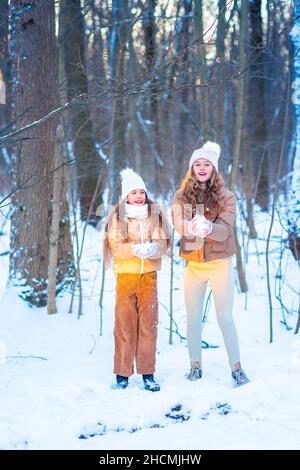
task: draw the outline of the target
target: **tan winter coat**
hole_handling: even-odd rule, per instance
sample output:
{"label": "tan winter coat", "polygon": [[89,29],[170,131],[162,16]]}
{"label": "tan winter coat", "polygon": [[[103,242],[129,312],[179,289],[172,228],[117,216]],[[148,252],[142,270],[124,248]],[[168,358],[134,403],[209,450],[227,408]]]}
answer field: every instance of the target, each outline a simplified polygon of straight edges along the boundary
{"label": "tan winter coat", "polygon": [[[164,239],[162,230],[157,227],[153,227],[151,221],[151,217],[141,220],[134,218],[123,217],[127,227],[127,237],[125,242],[119,228],[116,215],[114,215],[113,219],[108,229],[108,238],[112,254],[114,258],[114,262],[113,269],[115,273],[121,273],[142,274],[160,270],[161,266],[161,257],[167,252],[167,240]],[[154,256],[147,259],[142,259],[135,257],[132,251],[132,247],[134,243],[146,242],[147,241],[157,241],[159,246],[159,252]]]}
{"label": "tan winter coat", "polygon": [[187,230],[187,224],[196,214],[196,210],[189,205],[184,208],[180,197],[182,193],[181,189],[175,193],[172,205],[172,217],[175,230],[182,236],[180,244],[180,256],[190,261],[203,262],[229,257],[235,254],[234,231],[233,231],[236,215],[236,199],[235,194],[223,187],[220,192],[220,204],[219,209],[212,206],[204,207],[204,216],[213,223],[213,232],[204,239],[190,235]]}

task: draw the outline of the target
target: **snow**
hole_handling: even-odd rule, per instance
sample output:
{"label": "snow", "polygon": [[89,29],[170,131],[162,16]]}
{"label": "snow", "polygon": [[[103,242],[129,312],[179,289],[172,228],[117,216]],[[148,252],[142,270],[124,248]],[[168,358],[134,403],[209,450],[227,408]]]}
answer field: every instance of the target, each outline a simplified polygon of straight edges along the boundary
{"label": "snow", "polygon": [[[248,385],[238,388],[233,387],[226,355],[212,302],[202,337],[211,345],[220,346],[203,350],[203,378],[196,382],[189,382],[184,378],[189,366],[186,342],[174,333],[174,345],[168,345],[169,330],[169,260],[165,260],[159,276],[159,328],[156,376],[161,386],[161,392],[153,393],[143,390],[141,377],[136,375],[131,378],[129,388],[125,390],[114,390],[113,361],[114,274],[108,270],[105,286],[103,320],[103,336],[99,336],[100,321],[98,304],[101,279],[101,233],[88,226],[82,264],[84,299],[83,316],[77,320],[76,301],[73,313],[69,314],[70,293],[65,293],[58,298],[58,315],[47,315],[46,308],[31,308],[19,298],[17,288],[5,288],[8,271],[8,255],[0,258],[0,449],[237,449],[299,449],[300,437],[299,402],[300,380],[300,337],[293,334],[296,321],[295,313],[287,317],[290,331],[281,324],[281,309],[274,298],[274,343],[270,344],[268,326],[269,322],[264,259],[262,254],[265,246],[263,239],[268,228],[268,214],[258,213],[256,218],[260,241],[250,243],[247,277],[249,288],[247,295],[236,292],[234,313],[240,339],[243,366],[252,381]],[[182,285],[183,263],[177,259],[174,284],[174,315],[181,334],[185,337],[185,314]],[[288,268],[288,283],[297,290],[297,265],[287,250],[284,255]],[[272,246],[272,286],[278,262],[277,251],[280,227],[275,225]],[[288,305],[297,310],[297,294],[283,290]],[[0,238],[1,252],[8,248],[8,224]],[[261,253],[258,263],[257,251]]]}

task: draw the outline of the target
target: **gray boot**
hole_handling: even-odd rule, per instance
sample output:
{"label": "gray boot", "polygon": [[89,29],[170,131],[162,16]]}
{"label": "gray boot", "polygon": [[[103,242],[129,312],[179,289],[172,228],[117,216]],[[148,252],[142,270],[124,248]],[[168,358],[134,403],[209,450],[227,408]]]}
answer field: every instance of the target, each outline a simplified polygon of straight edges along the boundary
{"label": "gray boot", "polygon": [[237,370],[232,370],[231,374],[234,382],[237,386],[240,386],[250,382],[242,368],[241,368]]}
{"label": "gray boot", "polygon": [[186,378],[191,381],[195,381],[199,379],[201,379],[202,375],[202,369],[194,367],[191,367],[190,371],[187,375]]}

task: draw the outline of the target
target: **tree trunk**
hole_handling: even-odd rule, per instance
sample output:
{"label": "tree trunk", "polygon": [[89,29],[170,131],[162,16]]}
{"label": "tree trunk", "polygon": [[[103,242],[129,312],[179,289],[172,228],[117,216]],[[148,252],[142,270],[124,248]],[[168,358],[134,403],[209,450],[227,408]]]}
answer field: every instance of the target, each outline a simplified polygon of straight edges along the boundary
{"label": "tree trunk", "polygon": [[[177,109],[176,104],[176,92],[174,88],[176,77],[180,67],[179,60],[180,60],[181,48],[182,21],[180,17],[181,1],[178,1],[176,7],[175,37],[174,42],[174,53],[171,64],[167,71],[167,79],[168,89],[167,102],[169,106],[169,125],[172,136],[174,136],[172,140],[173,144],[172,152],[173,156],[172,160],[175,160],[175,166],[174,163],[171,167],[175,184],[176,186],[182,178],[182,170],[181,166],[182,158],[186,151],[185,146],[185,138],[183,142],[180,134],[180,138],[178,138],[178,132],[181,132],[178,128]],[[167,115],[165,110],[165,115]]]}
{"label": "tree trunk", "polygon": [[[8,0],[2,0],[0,3],[0,77],[0,129],[4,129],[10,121],[9,110],[10,105],[8,84],[9,80],[9,71],[8,43]],[[9,191],[11,183],[9,176],[9,168],[10,164],[7,152],[7,147],[0,146],[0,184],[1,188],[0,192],[2,195]]]}
{"label": "tree trunk", "polygon": [[54,169],[53,180],[52,217],[50,231],[49,263],[48,274],[48,287],[47,300],[48,314],[57,313],[56,300],[56,275],[58,255],[59,226],[60,216],[61,195],[62,181],[62,169],[61,146],[63,135],[62,126],[58,126],[58,138],[55,147]]}
{"label": "tree trunk", "polygon": [[115,93],[119,95],[124,83],[124,71],[125,49],[128,37],[127,30],[126,19],[128,15],[128,0],[113,0],[113,20],[110,47],[110,79],[112,102],[111,127],[111,134],[112,146],[110,162],[110,181],[109,204],[117,204],[120,191],[120,183],[118,175],[122,167],[126,165],[125,118],[125,98],[122,96],[114,96]]}
{"label": "tree trunk", "polygon": [[[138,121],[137,117],[138,107],[139,100],[135,96],[129,98],[129,114],[130,118],[132,139],[133,149],[133,154],[131,160],[133,164],[135,170],[138,174],[142,174],[142,151],[140,143],[140,135]],[[129,40],[129,74],[132,78],[136,76],[137,64],[135,51],[133,41],[132,35],[130,35]]]}
{"label": "tree trunk", "polygon": [[0,3],[0,19],[1,17],[0,26],[0,129],[8,124],[7,82],[8,84],[8,50],[7,46],[8,36],[8,0],[2,0]]}
{"label": "tree trunk", "polygon": [[[246,63],[245,46],[248,18],[247,20],[248,10],[247,0],[242,0],[241,3],[240,26],[239,48],[240,70],[240,74],[237,86],[237,99],[236,118],[234,143],[232,167],[230,175],[230,189],[235,192],[235,186],[238,173],[239,156],[240,152],[244,104],[244,89],[245,71]],[[248,289],[243,266],[240,246],[238,242],[237,231],[235,225],[235,234],[237,253],[237,266],[238,270],[240,287],[242,292],[246,292]]]}
{"label": "tree trunk", "polygon": [[240,153],[242,129],[244,106],[246,63],[246,59],[245,42],[247,33],[248,15],[248,8],[246,0],[242,0],[241,6],[240,19],[239,55],[239,67],[240,71],[237,83],[236,115],[234,142],[233,155],[232,168],[230,176],[230,188],[234,190],[238,174],[239,155]]}
{"label": "tree trunk", "polygon": [[[93,129],[88,105],[69,110],[69,122],[68,139],[73,143],[73,151],[76,158],[78,186],[78,194],[80,202],[80,211],[82,220],[86,220],[90,205],[100,172],[103,170],[102,161],[99,156],[93,138]],[[69,101],[76,96],[82,94],[87,96],[88,92],[86,64],[84,52],[84,22],[82,14],[80,0],[62,0],[61,4],[62,26],[63,24],[62,39],[64,50],[66,80],[67,86],[67,97]],[[97,197],[95,209],[102,203],[102,195],[101,191]],[[92,216],[89,221],[92,225],[97,223],[96,216]]]}
{"label": "tree trunk", "polygon": [[[107,87],[106,64],[104,59],[106,52],[105,47],[105,43],[102,36],[102,31],[103,23],[102,14],[100,7],[104,8],[102,5],[98,6],[96,0],[93,0],[91,10],[93,20],[93,32],[91,44],[89,46],[90,51],[89,56],[90,65],[88,66],[88,70],[90,78],[89,83],[89,92],[93,98],[96,95],[105,93]],[[104,142],[106,139],[108,131],[108,123],[105,114],[105,108],[99,105],[98,101],[90,105],[92,125],[93,125],[93,133],[98,143],[99,142]]]}
{"label": "tree trunk", "polygon": [[[247,50],[248,62],[247,79],[244,120],[243,139],[241,158],[241,162],[243,170],[242,177],[242,183],[247,202],[247,217],[246,219],[249,231],[249,238],[256,238],[257,234],[255,229],[253,217],[253,205],[255,201],[255,188],[258,188],[258,199],[260,199],[261,191],[266,191],[267,187],[263,182],[265,179],[264,173],[268,173],[267,166],[267,158],[264,159],[266,142],[265,105],[264,74],[263,33],[261,11],[261,0],[255,0],[249,4],[250,45]],[[262,171],[258,173],[260,167]]]}
{"label": "tree trunk", "polygon": [[157,4],[157,0],[147,0],[143,14],[143,25],[145,49],[145,56],[147,79],[151,81],[149,94],[150,100],[150,117],[152,124],[152,130],[153,128],[152,136],[156,153],[160,158],[153,158],[154,170],[154,190],[155,194],[160,193],[162,188],[161,182],[163,169],[160,165],[161,160],[160,155],[161,151],[160,147],[160,122],[159,107],[158,88],[159,84],[157,76],[159,72],[156,70],[157,62],[157,55],[156,35],[157,33],[155,21],[155,8]]}
{"label": "tree trunk", "polygon": [[[38,306],[45,305],[47,300],[47,286],[49,251],[49,235],[51,211],[51,180],[52,160],[54,155],[55,137],[57,121],[54,117],[21,134],[13,159],[13,188],[15,192],[12,198],[13,207],[11,223],[10,284],[23,286],[21,297]],[[45,2],[41,0],[26,3],[12,0],[10,4],[11,24],[10,48],[12,61],[12,119],[16,122],[15,126],[21,127],[41,118],[57,106],[56,93],[55,20],[54,1]]]}
{"label": "tree trunk", "polygon": [[212,131],[209,118],[210,114],[210,102],[208,82],[208,72],[206,56],[206,52],[205,41],[207,41],[207,37],[204,33],[203,18],[203,4],[202,0],[195,0],[195,32],[197,48],[199,52],[198,56],[199,58],[199,74],[201,85],[201,97],[202,117],[201,121],[202,139],[204,141],[208,139],[212,140],[213,138]]}
{"label": "tree trunk", "polygon": [[265,256],[266,264],[267,286],[269,306],[269,325],[270,343],[274,342],[273,341],[273,310],[272,291],[271,287],[270,264],[270,257],[269,252],[271,237],[272,232],[275,218],[275,213],[277,206],[277,202],[280,191],[280,176],[285,154],[285,141],[287,133],[288,125],[288,113],[290,101],[291,85],[291,70],[292,68],[290,63],[289,65],[289,73],[287,78],[286,89],[286,94],[284,120],[284,126],[281,144],[280,149],[280,156],[277,169],[275,183],[275,189],[273,195],[273,199],[271,213],[271,219],[266,241],[266,251]]}
{"label": "tree trunk", "polygon": [[[224,129],[225,121],[224,123],[225,114],[224,104],[225,98],[225,82],[224,78],[225,62],[225,47],[226,25],[225,17],[226,9],[226,0],[218,0],[218,20],[216,44],[217,50],[216,54],[217,66],[217,78],[218,82],[217,95],[216,129],[217,141],[223,149],[223,155],[224,157],[225,149]],[[220,172],[225,174],[225,158],[220,159]]]}
{"label": "tree trunk", "polygon": [[181,89],[179,93],[178,100],[180,105],[178,119],[178,129],[177,136],[179,137],[178,142],[178,151],[179,149],[178,160],[182,161],[182,156],[186,154],[187,146],[192,145],[188,138],[190,134],[191,126],[189,118],[189,100],[190,88],[188,84],[189,80],[189,73],[190,59],[189,55],[190,35],[190,29],[191,18],[189,18],[192,10],[192,0],[184,0],[183,4],[184,8],[184,18],[180,21],[182,21],[179,40],[180,40],[180,55],[179,64],[180,86]]}
{"label": "tree trunk", "polygon": [[[67,182],[65,178],[70,178],[75,176],[75,165],[71,165],[66,173],[66,167],[62,165],[61,172],[61,185],[59,235],[57,273],[57,277],[56,281],[58,285],[64,280],[64,273],[68,273],[68,283],[74,283],[75,271],[70,225],[70,209],[67,197],[68,190],[71,186],[71,182]],[[57,53],[58,57],[57,80],[59,84],[58,99],[60,106],[67,101],[67,91],[65,86],[61,86],[65,83],[65,62],[63,42],[63,19],[62,9],[59,10],[59,24],[58,41],[59,45]],[[60,158],[62,163],[70,159],[67,149],[66,128],[66,121],[63,115],[57,129],[58,134],[57,137],[60,143]]]}

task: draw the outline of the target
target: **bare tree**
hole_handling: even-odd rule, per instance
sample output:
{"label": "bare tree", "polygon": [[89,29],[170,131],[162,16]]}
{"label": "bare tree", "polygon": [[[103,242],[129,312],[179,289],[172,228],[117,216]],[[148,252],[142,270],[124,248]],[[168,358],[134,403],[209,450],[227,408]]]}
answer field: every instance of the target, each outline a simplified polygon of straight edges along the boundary
{"label": "bare tree", "polygon": [[241,163],[243,168],[242,177],[242,181],[244,192],[246,199],[247,215],[246,220],[249,231],[249,238],[256,238],[257,236],[253,218],[253,207],[256,197],[256,192],[265,186],[262,180],[267,162],[266,139],[265,87],[264,70],[264,40],[262,19],[261,12],[261,0],[256,0],[253,2],[249,3],[249,10],[250,40],[247,49],[248,60],[249,66],[247,72],[247,84],[245,90],[246,97],[245,102],[246,111],[244,115],[243,139],[241,157]]}
{"label": "bare tree", "polygon": [[[142,150],[140,142],[141,138],[141,133],[139,127],[138,116],[140,100],[137,100],[135,96],[129,98],[129,112],[131,128],[132,143],[133,149],[133,153],[130,160],[134,166],[135,170],[138,174],[142,174]],[[131,33],[129,37],[129,65],[128,63],[130,77],[135,80],[137,68],[136,51],[135,51],[133,38]]]}
{"label": "bare tree", "polygon": [[[10,103],[9,96],[9,90],[8,83],[9,79],[8,52],[8,0],[2,0],[0,3],[0,129],[4,129],[10,123],[9,108],[10,110],[9,103]],[[0,175],[1,193],[8,192],[11,183],[9,176],[9,154],[7,151],[7,147],[0,147]]]}
{"label": "bare tree", "polygon": [[125,54],[125,50],[128,38],[128,24],[125,22],[128,21],[128,0],[113,0],[112,23],[112,28],[110,42],[110,62],[109,66],[110,74],[110,85],[112,96],[111,126],[110,135],[112,142],[110,165],[110,189],[109,202],[113,204],[117,203],[119,184],[117,175],[122,167],[126,162],[125,124],[126,121],[125,116],[125,98],[120,93],[120,88],[124,85],[125,73],[124,66]]}
{"label": "bare tree", "polygon": [[203,4],[202,0],[195,0],[195,31],[199,62],[199,73],[201,84],[201,128],[202,136],[203,140],[212,139],[212,131],[209,118],[210,114],[210,100],[208,82],[208,71],[206,53],[206,48],[205,43],[207,40],[207,36],[205,36],[204,26],[203,21]]}
{"label": "bare tree", "polygon": [[[226,0],[218,0],[218,18],[216,42],[216,53],[217,71],[217,75],[219,82],[217,90],[217,102],[216,125],[216,130],[217,140],[223,149],[225,149],[224,127],[225,125],[224,119],[225,117],[225,93],[224,72],[226,68],[225,59],[225,48],[226,26],[225,14],[226,12]],[[220,169],[223,173],[225,169],[225,159],[223,158],[220,163]]]}
{"label": "bare tree", "polygon": [[8,89],[7,85],[8,79],[8,46],[7,48],[8,42],[8,0],[2,0],[0,3],[0,88],[0,128],[2,128],[8,124],[8,106],[7,93]]}
{"label": "bare tree", "polygon": [[47,300],[48,314],[57,313],[56,300],[56,276],[58,253],[59,227],[60,217],[61,194],[62,184],[62,168],[61,147],[63,135],[62,126],[59,126],[58,137],[55,147],[54,169],[53,182],[52,214],[49,242],[50,242],[49,253],[48,283]]}
{"label": "bare tree", "polygon": [[[237,84],[237,94],[236,117],[233,156],[232,167],[230,175],[230,189],[234,191],[236,182],[241,144],[242,126],[243,121],[244,101],[245,77],[243,73],[246,67],[245,43],[247,35],[248,13],[248,4],[247,0],[241,0],[240,25],[239,50],[239,56],[240,64],[239,62],[240,72]],[[241,250],[237,235],[237,230],[235,225],[235,239],[237,250],[237,266],[238,270],[240,287],[242,292],[246,292],[248,289],[244,270],[242,262]]]}
{"label": "bare tree", "polygon": [[[81,106],[77,109],[72,108],[69,112],[68,129],[68,138],[73,147],[73,151],[76,158],[78,195],[80,203],[81,215],[82,220],[86,219],[87,215],[99,175],[103,168],[103,164],[98,154],[93,137],[93,128],[88,106]],[[64,48],[65,68],[67,92],[67,98],[70,100],[80,94],[88,94],[88,89],[86,63],[84,51],[84,22],[80,0],[62,0],[60,14],[62,17],[60,23],[62,25],[61,40]],[[101,192],[97,196],[95,211],[102,201]],[[90,223],[96,223],[96,218],[90,217]]]}
{"label": "bare tree", "polygon": [[266,262],[267,284],[269,307],[269,333],[270,343],[274,342],[273,341],[273,311],[272,292],[271,285],[270,266],[270,262],[269,251],[272,231],[274,223],[276,205],[277,203],[280,188],[279,181],[279,177],[281,173],[282,166],[284,157],[285,141],[286,136],[287,132],[288,120],[288,113],[290,97],[291,87],[291,66],[289,66],[290,71],[286,85],[285,117],[284,122],[284,126],[281,145],[279,163],[277,169],[277,174],[275,182],[275,187],[273,195],[272,208],[271,213],[271,217],[266,243],[266,249],[265,258]]}
{"label": "bare tree", "polygon": [[[49,234],[50,230],[52,189],[51,184],[57,120],[53,117],[21,133],[13,157],[13,191],[12,199],[13,207],[11,221],[11,245],[9,283],[22,286],[21,296],[29,302],[38,306],[46,305],[49,252]],[[13,0],[10,4],[11,25],[10,44],[12,69],[11,74],[12,117],[15,126],[20,128],[40,118],[55,108],[57,104],[56,94],[55,21],[54,0],[40,1],[26,3]],[[59,243],[59,260],[58,277],[61,283],[69,271],[71,251],[70,234],[63,229],[63,236]],[[62,226],[69,227],[62,218]]]}
{"label": "bare tree", "polygon": [[151,125],[153,130],[152,137],[154,144],[155,150],[154,154],[159,156],[159,158],[153,158],[156,185],[155,186],[155,193],[161,192],[161,171],[162,161],[160,157],[161,150],[160,139],[160,124],[159,101],[158,91],[159,87],[159,81],[158,77],[159,73],[158,62],[158,48],[156,42],[156,38],[157,30],[155,18],[155,9],[157,5],[157,0],[147,0],[143,12],[143,25],[145,49],[145,61],[147,77],[150,83],[150,89],[149,93]]}

